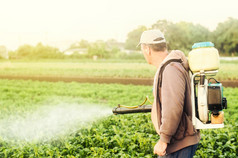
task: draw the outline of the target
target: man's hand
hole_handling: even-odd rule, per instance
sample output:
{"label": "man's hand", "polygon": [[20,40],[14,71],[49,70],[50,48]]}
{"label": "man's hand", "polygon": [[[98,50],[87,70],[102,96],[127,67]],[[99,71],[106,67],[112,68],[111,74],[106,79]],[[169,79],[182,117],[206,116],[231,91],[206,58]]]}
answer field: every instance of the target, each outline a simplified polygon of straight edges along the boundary
{"label": "man's hand", "polygon": [[156,154],[160,156],[164,156],[166,153],[167,143],[165,143],[160,140],[159,140],[155,146],[154,147],[154,154]]}

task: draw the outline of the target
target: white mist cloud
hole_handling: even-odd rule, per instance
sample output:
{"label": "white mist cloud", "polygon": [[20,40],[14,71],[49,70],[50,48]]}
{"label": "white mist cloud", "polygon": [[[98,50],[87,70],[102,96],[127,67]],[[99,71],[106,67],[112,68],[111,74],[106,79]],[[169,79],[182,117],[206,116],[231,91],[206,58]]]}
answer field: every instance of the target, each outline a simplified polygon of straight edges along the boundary
{"label": "white mist cloud", "polygon": [[35,141],[43,141],[58,137],[75,131],[90,124],[91,122],[96,120],[110,115],[112,109],[101,105],[91,104],[73,104],[61,103],[61,104],[50,106],[43,106],[30,115],[29,113],[26,117],[14,116],[0,120],[0,135],[1,139],[8,141],[28,141],[26,142]]}

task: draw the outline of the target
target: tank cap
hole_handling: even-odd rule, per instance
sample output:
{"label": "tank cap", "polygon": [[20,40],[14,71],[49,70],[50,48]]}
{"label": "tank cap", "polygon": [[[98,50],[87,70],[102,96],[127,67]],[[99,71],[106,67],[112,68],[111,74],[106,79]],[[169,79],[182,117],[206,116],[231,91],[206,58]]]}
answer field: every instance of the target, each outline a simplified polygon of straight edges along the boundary
{"label": "tank cap", "polygon": [[198,43],[194,43],[192,47],[192,49],[204,47],[214,47],[214,44],[211,42],[200,42]]}

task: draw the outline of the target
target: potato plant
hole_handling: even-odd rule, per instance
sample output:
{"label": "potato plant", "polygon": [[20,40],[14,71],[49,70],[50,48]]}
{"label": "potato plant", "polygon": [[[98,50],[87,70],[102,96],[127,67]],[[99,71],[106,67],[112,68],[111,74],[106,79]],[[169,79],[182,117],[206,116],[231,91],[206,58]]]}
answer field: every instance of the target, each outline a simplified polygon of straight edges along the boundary
{"label": "potato plant", "polygon": [[[0,134],[0,157],[72,157],[115,157],[119,158],[124,157],[156,157],[153,153],[153,147],[159,138],[154,129],[150,117],[150,113],[144,114],[112,115],[91,122],[75,131],[71,131],[64,135],[47,140],[25,141],[15,139],[5,140]],[[7,119],[14,115],[18,115],[20,120],[30,113],[32,113],[42,106],[48,104],[49,106],[60,101],[78,103],[93,103],[103,108],[102,104],[109,107],[114,107],[118,104],[131,105],[139,105],[143,100],[147,94],[152,101],[152,87],[148,86],[121,85],[117,84],[108,84],[70,83],[56,82],[58,83],[12,80],[0,80],[0,120]],[[196,153],[196,158],[217,157],[238,157],[238,122],[238,88],[224,88],[224,94],[228,101],[228,109],[224,110],[225,114],[225,129],[201,130],[201,140]]]}

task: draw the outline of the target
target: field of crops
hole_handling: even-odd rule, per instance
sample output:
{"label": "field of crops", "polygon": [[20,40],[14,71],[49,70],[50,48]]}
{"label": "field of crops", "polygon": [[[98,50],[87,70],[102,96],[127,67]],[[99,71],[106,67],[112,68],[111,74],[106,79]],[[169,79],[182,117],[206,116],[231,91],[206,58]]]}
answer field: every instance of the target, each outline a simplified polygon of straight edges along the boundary
{"label": "field of crops", "polygon": [[[152,101],[152,95],[151,86],[143,86],[110,84],[66,83],[60,82],[52,83],[48,82],[9,80],[0,80],[0,157],[101,157],[156,157],[153,153],[153,146],[159,138],[155,132],[150,119],[150,113],[145,114],[115,115],[111,115],[111,109],[119,103],[127,105],[139,105],[143,100],[147,94]],[[225,112],[225,128],[213,130],[202,130],[201,133],[202,138],[196,152],[196,157],[238,157],[238,151],[238,88],[224,88],[224,94],[228,101],[228,108]],[[95,116],[100,114],[100,118]]]}
{"label": "field of crops", "polygon": [[[59,60],[60,61],[40,61],[36,62],[26,61],[2,61],[0,64],[0,75],[2,76],[6,75],[15,76],[38,76],[71,77],[111,77],[115,78],[119,77],[126,78],[153,78],[156,70],[155,67],[149,65],[143,60],[136,61],[132,60],[117,61],[111,60],[107,60],[91,61],[93,60],[69,61],[67,62]],[[221,63],[219,72],[217,75],[217,79],[222,80],[238,80],[238,60],[230,61],[225,61],[221,60]]]}

